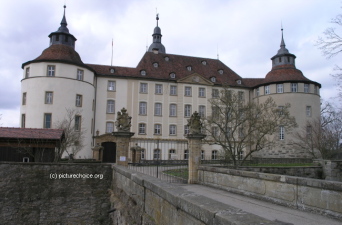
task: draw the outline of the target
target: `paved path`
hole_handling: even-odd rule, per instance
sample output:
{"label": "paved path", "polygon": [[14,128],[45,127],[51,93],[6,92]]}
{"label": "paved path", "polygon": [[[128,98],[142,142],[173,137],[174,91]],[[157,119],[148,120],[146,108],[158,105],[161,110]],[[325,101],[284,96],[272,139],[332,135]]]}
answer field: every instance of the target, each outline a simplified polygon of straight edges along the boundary
{"label": "paved path", "polygon": [[247,212],[254,214],[272,221],[280,222],[280,224],[289,225],[291,224],[296,225],[342,225],[342,220],[340,221],[327,217],[317,214],[302,211],[255,199],[249,197],[236,194],[202,185],[195,185],[181,184],[179,185],[189,191],[193,192],[198,195],[201,195],[234,207],[239,208]]}

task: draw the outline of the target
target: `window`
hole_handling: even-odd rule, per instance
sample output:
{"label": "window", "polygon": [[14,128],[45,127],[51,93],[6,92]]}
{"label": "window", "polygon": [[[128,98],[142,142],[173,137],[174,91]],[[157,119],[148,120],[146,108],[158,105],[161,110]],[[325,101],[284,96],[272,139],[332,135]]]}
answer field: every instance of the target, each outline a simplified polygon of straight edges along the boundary
{"label": "window", "polygon": [[158,63],[153,63],[153,65],[156,69],[158,67]]}
{"label": "window", "polygon": [[141,159],[145,159],[145,149],[142,149],[141,152]]}
{"label": "window", "polygon": [[245,100],[244,93],[243,91],[239,91],[238,93],[238,97],[239,101],[244,101]]}
{"label": "window", "polygon": [[52,114],[50,113],[45,113],[44,116],[44,122],[43,127],[46,128],[51,128],[52,116]]}
{"label": "window", "polygon": [[176,152],[175,149],[170,149],[169,152],[169,159],[175,159],[176,157],[175,158],[176,154],[175,156]]}
{"label": "window", "polygon": [[53,102],[53,92],[45,92],[45,104],[52,104]]}
{"label": "window", "polygon": [[284,126],[280,126],[279,129],[279,140],[284,140]]}
{"label": "window", "polygon": [[78,107],[82,107],[82,95],[76,95],[76,106]]}
{"label": "window", "polygon": [[140,83],[140,93],[147,93],[148,91],[148,84],[146,83]]}
{"label": "window", "polygon": [[318,86],[314,86],[314,94],[319,94],[319,90]]}
{"label": "window", "polygon": [[77,71],[77,80],[78,80],[82,81],[83,79],[83,77],[84,71],[79,69]]}
{"label": "window", "polygon": [[160,158],[160,149],[156,149],[154,150],[153,159],[155,160],[159,160]]}
{"label": "window", "polygon": [[192,87],[185,87],[185,96],[190,96],[192,95],[191,91],[192,93],[191,88]]}
{"label": "window", "polygon": [[214,118],[218,118],[220,115],[220,110],[219,106],[213,106],[212,109],[212,117]]}
{"label": "window", "polygon": [[205,65],[208,63],[206,61],[202,61],[202,64]]}
{"label": "window", "polygon": [[200,105],[199,108],[198,112],[200,117],[203,117],[201,118],[205,117],[206,113],[206,107],[204,105]]}
{"label": "window", "polygon": [[175,104],[170,104],[170,109],[169,116],[172,117],[177,116],[177,105]]}
{"label": "window", "polygon": [[162,88],[162,84],[156,84],[155,87],[155,94],[162,94],[163,92]]}
{"label": "window", "polygon": [[218,158],[218,151],[217,150],[213,150],[212,152],[211,159],[213,160],[217,160]]}
{"label": "window", "polygon": [[278,106],[279,114],[280,115],[284,115],[284,106]]}
{"label": "window", "polygon": [[53,65],[48,65],[47,68],[47,76],[55,76],[55,66]]}
{"label": "window", "polygon": [[170,78],[174,79],[176,76],[176,74],[174,73],[170,73]]}
{"label": "window", "polygon": [[170,95],[177,95],[177,86],[171,85],[170,88]]}
{"label": "window", "polygon": [[237,80],[237,82],[236,80],[237,84],[241,84],[241,80]]}
{"label": "window", "polygon": [[307,126],[306,128],[307,138],[311,138],[312,132],[312,127],[311,126]]}
{"label": "window", "polygon": [[154,115],[157,116],[162,116],[162,103],[155,103],[154,111]]}
{"label": "window", "polygon": [[24,114],[22,114],[21,119],[21,128],[25,128],[26,119],[26,115]]}
{"label": "window", "polygon": [[309,93],[310,91],[309,86],[310,88],[309,84],[304,84],[304,93]]}
{"label": "window", "polygon": [[203,150],[201,150],[201,160],[204,160],[205,154]]}
{"label": "window", "polygon": [[22,105],[26,105],[26,98],[27,94],[25,91],[22,96]]}
{"label": "window", "polygon": [[260,95],[260,91],[259,87],[255,89],[255,96],[259,96]]}
{"label": "window", "polygon": [[188,160],[189,156],[189,150],[184,150],[184,160]]}
{"label": "window", "polygon": [[169,135],[176,135],[176,125],[170,125],[169,128]]}
{"label": "window", "polygon": [[219,135],[219,131],[218,127],[212,127],[211,129],[211,133],[212,137],[213,137],[217,138]]}
{"label": "window", "polygon": [[184,110],[184,117],[190,117],[191,115],[191,105],[185,105]]}
{"label": "window", "polygon": [[296,83],[291,83],[291,92],[297,92],[298,90],[298,84]]}
{"label": "window", "polygon": [[140,102],[139,105],[139,115],[146,115],[147,113],[147,103],[145,102]]}
{"label": "window", "polygon": [[146,71],[145,70],[141,70],[140,73],[142,76],[146,76]]}
{"label": "window", "polygon": [[27,67],[25,71],[25,78],[28,78],[30,75],[30,67]]}
{"label": "window", "polygon": [[277,93],[283,93],[283,84],[277,84]]}
{"label": "window", "polygon": [[107,90],[110,91],[116,91],[116,82],[114,81],[108,81],[108,85]]}
{"label": "window", "polygon": [[268,85],[264,87],[265,95],[268,94],[270,94],[270,86]]}
{"label": "window", "polygon": [[59,41],[59,35],[56,35],[56,36],[55,40],[58,41]]}
{"label": "window", "polygon": [[213,82],[216,82],[216,77],[212,77],[209,79]]}
{"label": "window", "polygon": [[213,89],[212,92],[212,97],[215,98],[219,97],[219,90],[217,89]]}
{"label": "window", "polygon": [[155,124],[154,127],[154,134],[156,135],[160,135],[162,131],[161,128],[161,124]]}
{"label": "window", "polygon": [[187,66],[187,70],[190,71],[192,70],[192,67],[191,66]]}
{"label": "window", "polygon": [[139,123],[138,128],[139,129],[138,132],[140,134],[146,134],[146,124],[142,123]]}
{"label": "window", "polygon": [[165,57],[165,59],[164,57],[165,61],[169,61],[169,57]]}
{"label": "window", "polygon": [[306,116],[311,117],[311,106],[306,106]]}
{"label": "window", "polygon": [[205,97],[206,96],[205,93],[205,88],[199,88],[199,97]]}
{"label": "window", "polygon": [[188,125],[185,125],[184,128],[184,132],[185,136],[187,134],[189,134],[190,129]]}
{"label": "window", "polygon": [[110,70],[110,73],[114,73],[115,71],[114,67],[113,69],[112,67]]}
{"label": "window", "polygon": [[106,133],[112,133],[114,130],[114,123],[112,122],[107,122],[106,125]]}
{"label": "window", "polygon": [[81,116],[80,115],[76,115],[75,118],[75,128],[74,126],[75,130],[76,131],[80,131],[81,129],[81,121],[82,123]]}
{"label": "window", "polygon": [[115,111],[115,101],[113,100],[107,100],[107,113],[114,113]]}
{"label": "window", "polygon": [[223,70],[221,69],[217,71],[220,72],[218,73],[222,75],[223,74]]}

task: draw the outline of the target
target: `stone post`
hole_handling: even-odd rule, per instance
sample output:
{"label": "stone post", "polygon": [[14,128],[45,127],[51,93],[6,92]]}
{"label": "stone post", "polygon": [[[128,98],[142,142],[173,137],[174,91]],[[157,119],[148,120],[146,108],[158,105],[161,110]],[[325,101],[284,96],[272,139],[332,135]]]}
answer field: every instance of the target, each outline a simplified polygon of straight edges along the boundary
{"label": "stone post", "polygon": [[201,153],[202,139],[207,135],[199,134],[188,134],[187,137],[189,140],[189,149],[188,168],[188,175],[189,173],[188,179],[188,183],[190,184],[194,184],[198,183],[198,168],[201,162]]}
{"label": "stone post", "polygon": [[135,134],[131,132],[123,132],[117,131],[119,132],[113,132],[113,136],[117,137],[116,138],[116,161],[117,165],[128,166],[128,158],[129,146],[130,138]]}
{"label": "stone post", "polygon": [[117,165],[128,166],[128,158],[129,146],[130,138],[135,134],[131,132],[130,133],[131,122],[131,118],[133,117],[128,116],[127,110],[124,108],[120,110],[122,111],[117,112],[117,119],[115,123],[116,127],[118,131],[117,132],[113,132],[113,136],[115,136],[117,145],[116,146],[116,161]]}
{"label": "stone post", "polygon": [[188,182],[189,184],[193,184],[198,183],[198,168],[201,162],[201,150],[202,142],[201,140],[207,136],[201,133],[202,125],[199,114],[195,111],[192,115],[190,119],[188,119],[189,132],[190,133],[185,136],[189,139],[189,146],[188,171],[189,175],[188,178]]}
{"label": "stone post", "polygon": [[103,148],[103,147],[98,144],[93,148],[92,147],[93,153],[93,158],[97,161],[102,161],[102,158],[100,152]]}

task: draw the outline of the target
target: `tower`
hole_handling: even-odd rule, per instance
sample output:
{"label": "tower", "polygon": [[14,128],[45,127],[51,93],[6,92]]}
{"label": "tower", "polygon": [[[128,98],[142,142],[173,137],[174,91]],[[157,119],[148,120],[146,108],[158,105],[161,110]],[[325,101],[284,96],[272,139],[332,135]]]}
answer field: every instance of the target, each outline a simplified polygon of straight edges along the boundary
{"label": "tower", "polygon": [[[71,123],[75,131],[85,130],[85,137],[91,137],[92,133],[92,123],[94,123],[94,112],[93,107],[95,99],[94,74],[93,70],[83,63],[79,55],[75,50],[75,46],[76,38],[68,31],[64,7],[64,14],[59,29],[48,36],[50,39],[50,46],[43,51],[42,54],[33,60],[23,63],[22,68],[24,72],[21,86],[22,102],[20,110],[21,112],[21,127],[32,128],[56,128],[61,121],[67,117],[68,111],[74,112]],[[91,158],[91,138],[84,138],[84,147],[82,151],[76,154]],[[72,153],[73,149],[69,149],[69,153]]]}
{"label": "tower", "polygon": [[153,38],[153,42],[150,46],[148,50],[148,52],[164,53],[164,54],[166,53],[164,45],[161,42],[161,40],[162,36],[160,27],[158,25],[159,18],[159,14],[157,14],[156,17],[157,25],[154,29],[154,32],[152,36]]}

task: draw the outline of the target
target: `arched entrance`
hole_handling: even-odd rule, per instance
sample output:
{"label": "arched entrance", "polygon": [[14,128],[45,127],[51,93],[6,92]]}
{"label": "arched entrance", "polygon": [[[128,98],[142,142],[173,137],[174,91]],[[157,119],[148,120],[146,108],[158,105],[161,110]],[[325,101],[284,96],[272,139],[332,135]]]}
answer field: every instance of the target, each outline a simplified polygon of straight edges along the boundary
{"label": "arched entrance", "polygon": [[103,147],[102,154],[102,162],[105,162],[116,163],[116,143],[114,142],[102,142],[101,145]]}

